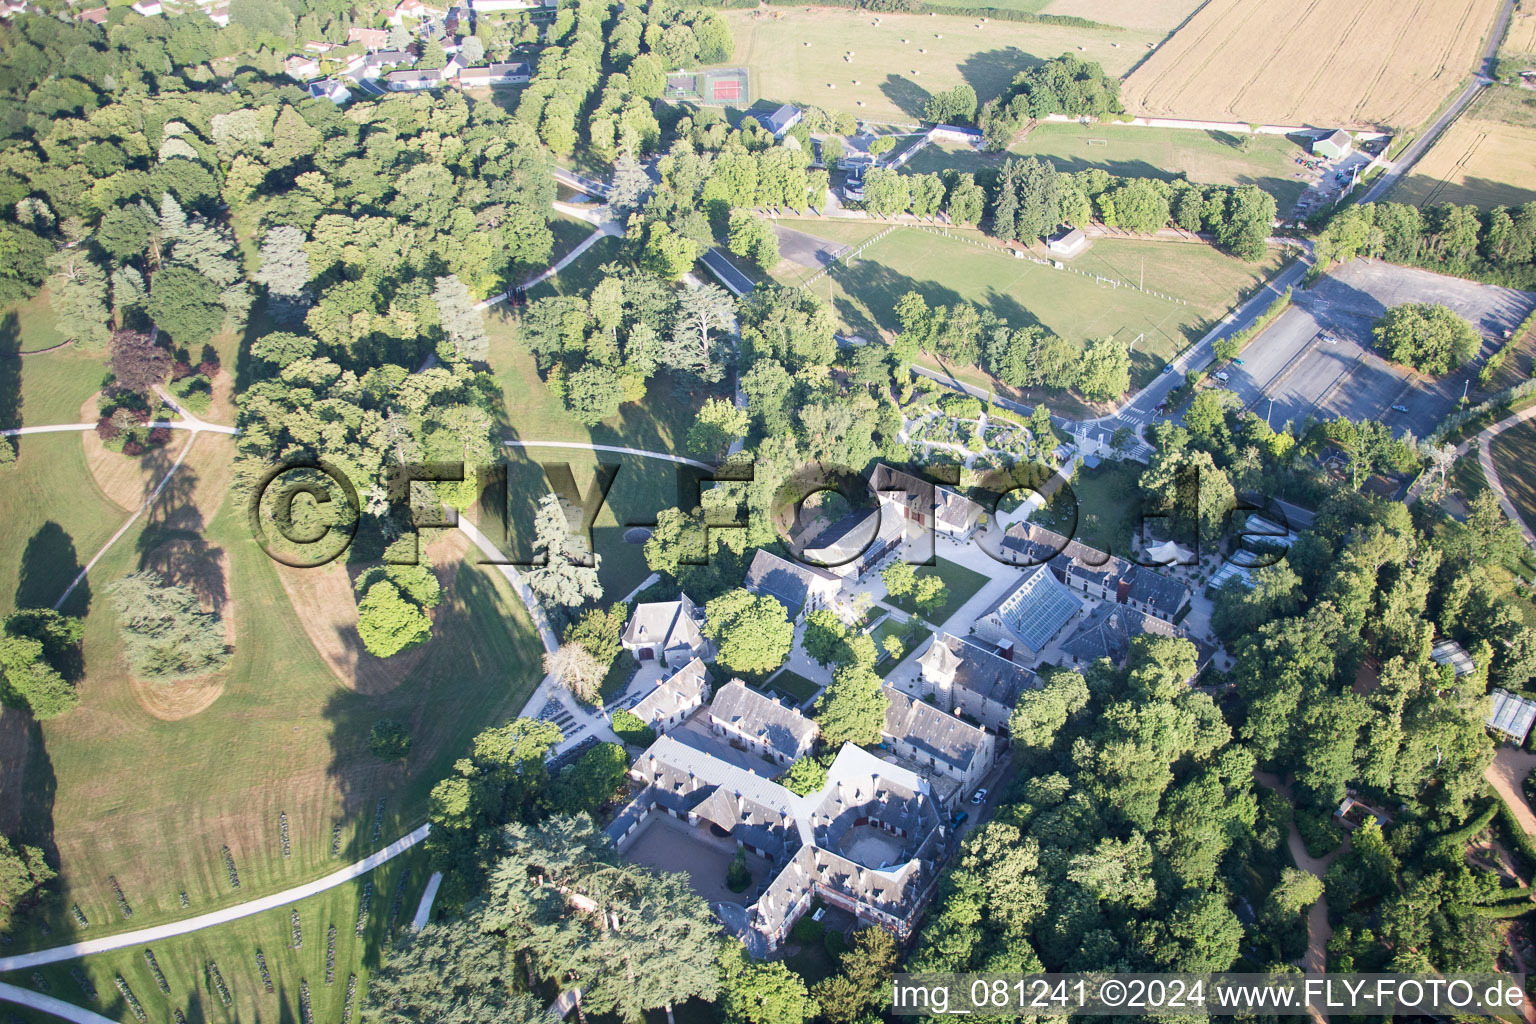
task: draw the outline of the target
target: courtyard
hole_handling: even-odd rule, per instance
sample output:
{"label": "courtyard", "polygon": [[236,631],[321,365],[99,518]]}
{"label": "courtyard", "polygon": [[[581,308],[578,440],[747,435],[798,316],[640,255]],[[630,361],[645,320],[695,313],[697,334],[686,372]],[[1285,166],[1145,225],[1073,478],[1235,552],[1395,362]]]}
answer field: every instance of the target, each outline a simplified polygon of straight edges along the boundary
{"label": "courtyard", "polygon": [[644,865],[660,871],[687,873],[693,891],[712,905],[723,903],[746,906],[748,895],[756,891],[767,879],[771,866],[767,860],[749,851],[746,855],[746,863],[753,882],[743,893],[732,892],[726,885],[726,874],[738,848],[733,840],[713,834],[709,825],[692,826],[661,811],[654,811],[624,853],[626,862]]}

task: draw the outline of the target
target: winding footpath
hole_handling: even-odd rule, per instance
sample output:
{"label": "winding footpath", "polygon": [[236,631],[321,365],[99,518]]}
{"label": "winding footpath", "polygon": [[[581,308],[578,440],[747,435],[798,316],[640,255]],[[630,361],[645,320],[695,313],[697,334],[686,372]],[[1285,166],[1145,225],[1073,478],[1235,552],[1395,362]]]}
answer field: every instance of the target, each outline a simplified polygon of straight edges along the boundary
{"label": "winding footpath", "polygon": [[[287,905],[318,894],[366,874],[410,849],[426,838],[431,825],[425,824],[365,858],[321,878],[273,894],[185,920],[12,956],[0,958],[0,974],[75,959],[80,957],[163,940],[233,921]],[[9,1000],[31,1005],[18,999]]]}
{"label": "winding footpath", "polygon": [[1518,526],[1527,545],[1536,550],[1536,534],[1526,522],[1507,494],[1491,456],[1491,441],[1505,430],[1536,417],[1536,406],[1510,416],[1484,429],[1474,438],[1478,448],[1478,460],[1489,487],[1497,497],[1505,515]]}

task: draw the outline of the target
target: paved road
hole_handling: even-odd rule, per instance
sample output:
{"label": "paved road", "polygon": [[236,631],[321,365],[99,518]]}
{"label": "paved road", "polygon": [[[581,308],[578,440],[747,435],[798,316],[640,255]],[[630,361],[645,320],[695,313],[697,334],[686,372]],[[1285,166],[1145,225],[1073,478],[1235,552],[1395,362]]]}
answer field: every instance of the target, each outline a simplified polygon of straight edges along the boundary
{"label": "paved road", "polygon": [[13,1003],[34,1010],[80,1024],[119,1024],[119,1022],[84,1008],[47,995],[8,984],[0,983],[0,1001]]}
{"label": "paved road", "polygon": [[1380,177],[1361,199],[1362,203],[1375,202],[1400,181],[1449,126],[1493,80],[1489,74],[1516,0],[1505,0],[1483,52],[1481,66],[1474,79],[1429,129],[1413,142],[1398,158],[1390,169]]}
{"label": "paved road", "polygon": [[753,290],[753,282],[736,268],[718,248],[711,248],[701,255],[700,261],[730,292],[739,297]]}
{"label": "paved road", "polygon": [[424,824],[414,831],[359,861],[314,881],[263,897],[181,921],[8,957],[0,957],[0,974],[26,969],[137,945],[148,944],[237,920],[296,902],[360,877],[408,850],[423,840],[429,832],[430,825]]}
{"label": "paved road", "polygon": [[507,440],[503,442],[507,447],[530,448],[556,448],[577,449],[625,454],[673,462],[713,472],[719,467],[712,464],[672,454],[619,446],[576,442]]}

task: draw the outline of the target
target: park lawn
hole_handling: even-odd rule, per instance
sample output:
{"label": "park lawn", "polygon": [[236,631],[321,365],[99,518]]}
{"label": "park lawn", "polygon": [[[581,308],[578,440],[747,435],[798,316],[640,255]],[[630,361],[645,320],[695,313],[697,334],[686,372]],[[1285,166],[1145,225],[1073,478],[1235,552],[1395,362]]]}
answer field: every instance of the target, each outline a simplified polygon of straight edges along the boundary
{"label": "park lawn", "polygon": [[[359,977],[350,1019],[356,1022],[366,993],[368,973],[379,965],[390,940],[408,929],[426,883],[426,857],[417,847],[364,876],[285,907],[149,945],[171,993],[162,993],[140,945],[10,975],[5,980],[31,989],[41,988],[34,979],[40,977],[51,995],[127,1022],[135,1018],[114,979],[122,977],[150,1021],[170,1021],[178,1008],[189,1021],[341,1021],[344,1017],[349,976]],[[332,978],[327,982],[328,930],[336,927]],[[258,949],[265,960],[274,991],[266,992],[256,956]],[[224,1005],[209,964],[215,965],[232,1002]],[[75,972],[82,971],[97,993],[93,1000],[76,979]],[[300,946],[294,949],[292,911],[298,910]],[[358,935],[359,910],[367,890],[368,911]],[[303,1013],[301,993],[307,985],[309,1014]]]}
{"label": "park lawn", "polygon": [[618,236],[606,236],[595,243],[579,257],[555,276],[539,283],[529,290],[528,298],[532,300],[553,295],[566,295],[587,296],[603,277],[600,267],[621,258],[624,239]]}
{"label": "park lawn", "polygon": [[[32,731],[26,750],[6,752],[26,759],[21,839],[42,843],[61,865],[61,899],[50,912],[48,935],[31,926],[17,933],[17,949],[55,944],[79,935],[68,909],[78,903],[94,936],[125,929],[108,880],[115,877],[133,909],[132,928],[185,917],[178,894],[187,892],[193,913],[217,909],[309,880],[407,833],[425,818],[427,795],[482,728],[517,714],[538,682],[540,644],[521,604],[499,572],[465,565],[434,619],[435,640],[397,688],[371,697],[341,687],[307,639],[271,562],[253,541],[242,502],[229,497],[205,530],[187,531],[227,559],[229,584],[223,612],[235,624],[232,665],[210,683],[221,688],[212,704],[177,721],[155,716],[127,675],[111,601],[100,593],[106,583],[141,566],[140,549],[165,539],[136,523],[92,570],[88,600],[81,707]],[[368,731],[383,717],[403,722],[414,736],[412,752],[405,764],[380,762],[367,751]],[[235,861],[241,886],[232,887],[221,851],[226,845]],[[290,857],[280,855],[279,815],[289,823]],[[332,856],[333,827],[340,827],[340,858]],[[76,437],[64,437],[49,443],[81,445]]]}
{"label": "park lawn", "polygon": [[[106,365],[107,354],[103,351],[90,351],[73,345],[54,351],[23,356],[20,361],[20,425],[31,426],[82,422],[82,407],[90,397],[99,391],[108,372]],[[94,407],[88,411],[87,420],[95,420]],[[0,370],[0,376],[9,375],[7,370]]]}
{"label": "park lawn", "polygon": [[[0,507],[7,527],[0,531],[0,566],[6,567],[4,578],[15,583],[0,590],[0,615],[21,607],[52,607],[85,563],[128,516],[98,489],[86,464],[80,437],[75,432],[18,437],[19,456],[15,465],[4,471],[4,486],[0,488]],[[65,611],[78,610],[74,598]]]}
{"label": "park lawn", "polygon": [[[1248,264],[1201,244],[1103,237],[1073,261],[1074,273],[1011,257],[978,232],[951,229],[947,235],[903,227],[867,247],[851,266],[840,264],[808,287],[832,306],[847,330],[867,336],[898,331],[894,308],[902,295],[915,289],[933,306],[970,300],[1017,327],[1037,322],[1084,348],[1092,340],[1110,336],[1132,345],[1132,389],[1153,378],[1173,355],[1200,337],[1248,291],[1278,268],[1280,257],[1273,253],[1261,263]],[[1135,290],[1144,272],[1147,291],[1163,291],[1180,302]],[[1116,288],[1093,275],[1133,285]]]}
{"label": "park lawn", "polygon": [[[1032,514],[1031,520],[1102,551],[1129,558],[1140,508],[1139,495],[1139,464],[1106,459],[1093,468],[1084,467],[1070,483],[1057,492],[1049,505]],[[1073,506],[1071,496],[1076,496],[1076,525],[1073,529]]]}
{"label": "park lawn", "polygon": [[[938,575],[945,583],[945,600],[926,617],[928,622],[941,623],[950,615],[957,611],[988,582],[988,577],[946,559],[938,558],[934,566],[916,566],[915,573],[919,579],[932,575]],[[887,596],[885,602],[911,615],[919,615],[911,594],[898,597]]]}
{"label": "park lawn", "polygon": [[1275,197],[1281,213],[1290,209],[1307,187],[1293,158],[1305,152],[1298,142],[1286,136],[1241,136],[1219,131],[1144,127],[1131,125],[1062,123],[1044,122],[1005,153],[983,153],[964,145],[929,146],[919,152],[904,168],[910,173],[927,173],[951,169],[969,173],[999,166],[1008,157],[1036,156],[1050,161],[1063,173],[1100,167],[1113,175],[1173,180],[1181,177],[1200,184],[1257,185]]}
{"label": "park lawn", "polygon": [[0,351],[19,351],[24,354],[51,348],[64,342],[67,338],[56,326],[48,290],[45,288],[29,299],[13,303],[0,314],[0,337],[9,336],[19,337],[19,348],[0,342]]}
{"label": "park lawn", "polygon": [[644,544],[624,540],[630,528],[655,524],[657,513],[666,508],[698,505],[697,493],[688,494],[689,484],[699,472],[668,461],[633,455],[572,448],[509,449],[507,453],[507,498],[504,515],[493,515],[483,505],[479,525],[514,561],[531,562],[534,517],[538,499],[551,489],[553,479],[568,471],[584,502],[596,502],[595,479],[599,466],[619,467],[607,495],[592,525],[592,540],[599,559],[599,576],[606,603],[622,599],[651,574],[644,557]]}
{"label": "park lawn", "polygon": [[737,44],[730,65],[749,68],[753,96],[775,102],[810,104],[872,120],[912,121],[920,118],[928,95],[967,82],[984,102],[1001,94],[1019,71],[1066,52],[1101,63],[1108,74],[1123,75],[1164,33],[1113,28],[1093,29],[989,20],[984,24],[976,17],[886,13],[835,8],[786,8],[723,10]]}
{"label": "park lawn", "polygon": [[[1489,443],[1490,454],[1506,494],[1528,526],[1536,522],[1536,424],[1528,420],[1504,431]],[[1460,461],[1475,460],[1474,451]]]}
{"label": "park lawn", "polygon": [[550,260],[551,266],[573,250],[597,229],[589,222],[558,212],[551,217],[548,225],[554,237],[554,242]]}
{"label": "park lawn", "polygon": [[[923,625],[921,620],[914,617],[906,623],[897,623],[893,617],[887,617],[876,629],[872,635],[876,645],[876,649],[882,660],[877,664],[876,669],[882,677],[887,676],[907,655],[922,645],[932,631]],[[892,636],[900,640],[903,646],[902,658],[894,659],[885,656],[884,642],[886,638]]]}

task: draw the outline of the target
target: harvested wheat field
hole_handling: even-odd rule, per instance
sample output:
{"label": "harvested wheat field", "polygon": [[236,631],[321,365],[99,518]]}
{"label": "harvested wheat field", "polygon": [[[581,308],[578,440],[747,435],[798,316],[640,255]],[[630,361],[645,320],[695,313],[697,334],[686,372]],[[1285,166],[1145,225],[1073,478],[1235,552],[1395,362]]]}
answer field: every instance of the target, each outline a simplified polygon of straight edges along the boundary
{"label": "harvested wheat field", "polygon": [[1502,205],[1512,206],[1536,200],[1536,129],[1464,117],[1458,120],[1420,161],[1400,187],[1394,199],[1422,206],[1437,203],[1471,204],[1485,209]]}
{"label": "harvested wheat field", "polygon": [[1492,25],[1500,0],[1307,0],[1291,3],[1260,3],[1253,0],[1212,0],[1126,80],[1123,93],[1128,108],[1145,115],[1292,125],[1411,128],[1427,120],[1451,91],[1473,70],[1482,41]]}
{"label": "harvested wheat field", "polygon": [[1528,9],[1522,8],[1517,9],[1511,19],[1509,27],[1500,49],[1500,55],[1536,54],[1536,7]]}

